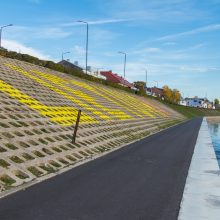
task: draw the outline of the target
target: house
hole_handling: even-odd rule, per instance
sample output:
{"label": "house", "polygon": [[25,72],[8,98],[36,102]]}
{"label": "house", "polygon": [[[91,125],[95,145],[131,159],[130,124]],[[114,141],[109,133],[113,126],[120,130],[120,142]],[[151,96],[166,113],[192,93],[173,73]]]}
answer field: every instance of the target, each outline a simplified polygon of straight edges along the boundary
{"label": "house", "polygon": [[125,79],[121,76],[117,75],[119,74],[114,73],[111,71],[101,71],[100,74],[106,77],[106,80],[111,82],[116,83],[129,88],[132,89],[134,87],[133,84],[132,84]]}
{"label": "house", "polygon": [[204,108],[211,109],[213,108],[213,104],[206,98],[198,98],[197,96],[193,98],[187,98],[185,99],[187,107],[188,106],[193,107]]}
{"label": "house", "polygon": [[74,69],[79,71],[83,71],[83,68],[82,68],[77,65],[72,63],[67,60],[63,60],[57,63],[59,64],[65,67],[65,68]]}
{"label": "house", "polygon": [[152,87],[151,88],[147,88],[146,91],[147,94],[150,95],[161,98],[163,98],[163,89],[162,88]]}
{"label": "house", "polygon": [[180,99],[179,104],[183,106],[187,106],[187,101],[183,98],[181,96],[181,101]]}
{"label": "house", "polygon": [[[80,71],[81,71],[86,74],[86,72],[83,68],[79,66],[78,61],[76,61],[73,63],[72,63],[68,60],[63,60],[58,63],[59,64],[63,66],[70,69],[74,69]],[[104,79],[106,80],[106,77],[102,76],[98,71],[92,71],[92,67],[90,66],[88,66],[87,69],[87,74],[97,78]]]}

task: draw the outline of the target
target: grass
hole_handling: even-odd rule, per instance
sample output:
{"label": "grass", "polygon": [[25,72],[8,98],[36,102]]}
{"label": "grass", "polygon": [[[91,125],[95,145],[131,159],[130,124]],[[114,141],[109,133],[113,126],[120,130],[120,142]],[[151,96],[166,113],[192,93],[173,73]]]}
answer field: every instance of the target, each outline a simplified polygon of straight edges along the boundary
{"label": "grass", "polygon": [[6,147],[12,150],[14,150],[18,149],[16,146],[10,143],[5,144]]}
{"label": "grass", "polygon": [[44,173],[40,171],[36,168],[32,166],[27,168],[31,173],[37,177],[41,176],[41,175]]}
{"label": "grass", "polygon": [[52,147],[53,150],[59,153],[63,151],[61,150],[60,149],[56,147]]}
{"label": "grass", "polygon": [[0,153],[4,152],[8,151],[7,150],[1,147],[0,148]]}
{"label": "grass", "polygon": [[15,175],[19,178],[21,179],[25,179],[29,178],[29,176],[21,172],[17,172]]}
{"label": "grass", "polygon": [[22,156],[27,160],[33,160],[34,158],[34,157],[27,153],[23,153]]}
{"label": "grass", "polygon": [[172,120],[174,121],[167,122],[163,124],[158,126],[159,129],[162,130],[166,128],[171,127],[171,126],[179,124],[179,123],[183,121],[179,120]]}
{"label": "grass", "polygon": [[61,166],[60,164],[54,161],[50,161],[50,164],[55,167],[58,168],[62,167]]}
{"label": "grass", "polygon": [[9,128],[9,126],[8,125],[1,122],[0,121],[0,126],[4,128]]}
{"label": "grass", "polygon": [[5,167],[3,168],[8,168],[10,165],[8,162],[2,159],[0,159],[0,166]]}
{"label": "grass", "polygon": [[20,158],[16,156],[13,156],[9,158],[11,159],[11,160],[16,163],[23,163],[24,161]]}
{"label": "grass", "polygon": [[70,155],[67,155],[66,158],[74,162],[76,161],[76,159]]}
{"label": "grass", "polygon": [[0,180],[5,184],[8,186],[9,186],[15,183],[16,181],[7,175],[2,175],[1,177],[0,175]]}
{"label": "grass", "polygon": [[195,117],[213,116],[220,116],[220,110],[209,109],[199,108],[184,106],[179,105],[175,104],[173,104],[161,101],[164,104],[176,111],[185,116],[186,118],[191,119]]}
{"label": "grass", "polygon": [[40,138],[37,140],[43,144],[48,145],[48,142],[41,138]]}
{"label": "grass", "polygon": [[43,158],[41,157],[45,157],[46,156],[39,151],[34,151],[33,153],[37,156]]}
{"label": "grass", "polygon": [[52,166],[48,165],[47,166],[45,165],[40,165],[39,167],[44,170],[48,172],[49,173],[54,173],[56,171]]}

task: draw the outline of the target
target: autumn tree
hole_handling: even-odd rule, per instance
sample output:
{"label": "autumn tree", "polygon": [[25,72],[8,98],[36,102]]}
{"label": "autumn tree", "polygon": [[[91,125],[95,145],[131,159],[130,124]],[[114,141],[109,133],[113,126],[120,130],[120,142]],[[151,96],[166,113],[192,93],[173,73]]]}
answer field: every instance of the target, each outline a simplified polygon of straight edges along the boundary
{"label": "autumn tree", "polygon": [[163,91],[164,99],[168,101],[173,103],[177,103],[179,102],[181,98],[181,94],[180,93],[177,89],[172,89],[174,90],[170,89],[166,84],[163,88]]}
{"label": "autumn tree", "polygon": [[163,88],[163,91],[164,99],[170,102],[172,102],[172,91],[166,84]]}
{"label": "autumn tree", "polygon": [[173,89],[172,92],[172,100],[174,103],[178,103],[179,102],[181,98],[181,94],[180,93],[177,89]]}

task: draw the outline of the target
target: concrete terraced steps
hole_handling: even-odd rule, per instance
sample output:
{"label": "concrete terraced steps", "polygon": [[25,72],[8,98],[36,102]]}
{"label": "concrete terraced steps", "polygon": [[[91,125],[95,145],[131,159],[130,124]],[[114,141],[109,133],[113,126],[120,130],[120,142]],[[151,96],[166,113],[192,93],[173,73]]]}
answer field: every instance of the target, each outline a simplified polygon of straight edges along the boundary
{"label": "concrete terraced steps", "polygon": [[[184,119],[181,115],[155,102],[148,102],[147,99],[143,100],[138,99],[135,95],[129,94],[119,90],[107,87],[48,69],[27,63],[7,58],[0,57],[0,96],[1,100],[0,105],[0,192],[15,186],[28,182],[37,178],[57,171],[83,160],[132,142]],[[78,109],[82,109],[82,114],[79,128],[76,139],[76,144],[72,144],[71,140]]]}

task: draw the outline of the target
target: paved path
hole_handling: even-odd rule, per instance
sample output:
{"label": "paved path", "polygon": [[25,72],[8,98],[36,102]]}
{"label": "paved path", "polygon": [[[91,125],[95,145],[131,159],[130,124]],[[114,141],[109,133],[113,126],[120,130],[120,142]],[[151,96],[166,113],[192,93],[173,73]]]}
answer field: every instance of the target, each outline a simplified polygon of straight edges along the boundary
{"label": "paved path", "polygon": [[0,200],[0,219],[3,220],[176,220],[178,215],[179,207],[193,151],[202,119],[195,119],[190,121],[153,135],[133,144],[127,146],[105,156],[76,168],[70,171],[41,183],[7,197]]}

